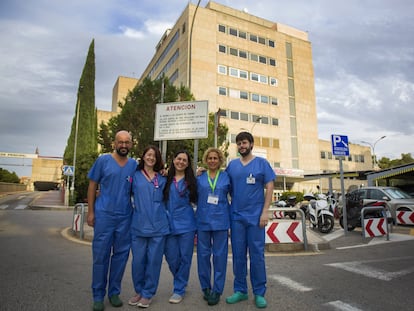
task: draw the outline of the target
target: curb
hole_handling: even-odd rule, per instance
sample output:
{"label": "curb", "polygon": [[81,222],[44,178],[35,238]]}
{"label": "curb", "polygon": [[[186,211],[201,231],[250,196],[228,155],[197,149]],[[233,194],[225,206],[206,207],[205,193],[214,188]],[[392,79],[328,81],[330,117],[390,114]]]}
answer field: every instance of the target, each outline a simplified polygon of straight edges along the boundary
{"label": "curb", "polygon": [[72,233],[72,229],[70,227],[66,227],[68,228],[64,228],[61,232],[61,235],[68,240],[74,242],[85,245],[92,245],[92,242],[86,239],[82,240]]}

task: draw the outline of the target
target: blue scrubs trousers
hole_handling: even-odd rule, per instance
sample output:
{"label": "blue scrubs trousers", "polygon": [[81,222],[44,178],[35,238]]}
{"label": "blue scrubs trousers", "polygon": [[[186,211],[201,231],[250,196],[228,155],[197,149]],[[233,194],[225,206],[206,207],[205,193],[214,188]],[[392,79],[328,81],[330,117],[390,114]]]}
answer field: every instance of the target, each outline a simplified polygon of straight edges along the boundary
{"label": "blue scrubs trousers", "polygon": [[261,228],[257,225],[252,225],[242,220],[232,220],[231,225],[231,237],[233,260],[234,286],[234,292],[239,291],[237,292],[248,293],[247,280],[247,250],[249,250],[250,268],[250,279],[254,295],[264,296],[266,291],[266,271],[264,254],[265,238],[265,229]]}
{"label": "blue scrubs trousers", "polygon": [[194,248],[194,243],[195,231],[192,231],[181,234],[173,235],[168,235],[166,239],[165,250],[165,256],[170,270],[173,276],[174,280],[173,282],[174,290],[173,292],[181,296],[184,296],[186,287],[188,283],[190,272]]}
{"label": "blue scrubs trousers", "polygon": [[92,245],[93,259],[92,284],[93,297],[94,301],[103,301],[106,293],[106,289],[108,281],[108,270],[109,272],[108,297],[115,295],[119,295],[121,291],[121,284],[127,261],[129,256],[131,240],[130,235],[130,228],[131,216],[110,215],[98,212],[95,217],[94,236]]}
{"label": "blue scrubs trousers", "polygon": [[[215,231],[197,231],[197,258],[198,274],[201,287],[202,290],[206,289],[210,289],[214,292],[221,294],[223,293],[226,275],[228,252],[228,230],[219,230]],[[211,275],[212,265],[213,267],[213,287],[211,280]],[[211,260],[211,255],[212,257],[212,263]]]}

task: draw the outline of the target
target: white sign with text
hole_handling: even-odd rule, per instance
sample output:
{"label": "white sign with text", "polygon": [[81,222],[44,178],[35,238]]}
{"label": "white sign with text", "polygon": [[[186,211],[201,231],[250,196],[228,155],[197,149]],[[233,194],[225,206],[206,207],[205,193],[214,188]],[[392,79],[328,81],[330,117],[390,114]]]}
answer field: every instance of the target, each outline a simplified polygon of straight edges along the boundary
{"label": "white sign with text", "polygon": [[154,136],[154,141],[170,140],[193,139],[200,139],[208,137],[208,101],[194,101],[190,102],[181,102],[163,103],[157,104],[156,109]]}

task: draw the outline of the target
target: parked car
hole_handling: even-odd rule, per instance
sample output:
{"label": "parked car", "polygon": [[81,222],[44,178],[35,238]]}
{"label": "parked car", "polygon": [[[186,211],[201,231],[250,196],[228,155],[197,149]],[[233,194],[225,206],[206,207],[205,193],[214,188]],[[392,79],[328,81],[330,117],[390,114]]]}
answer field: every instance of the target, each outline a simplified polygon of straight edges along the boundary
{"label": "parked car", "polygon": [[394,224],[396,224],[396,215],[397,211],[414,211],[414,198],[404,191],[396,187],[366,186],[368,187],[362,187],[349,193],[359,196],[363,201],[364,206],[370,203],[377,201],[382,201],[386,202],[387,207],[391,214],[392,219]]}

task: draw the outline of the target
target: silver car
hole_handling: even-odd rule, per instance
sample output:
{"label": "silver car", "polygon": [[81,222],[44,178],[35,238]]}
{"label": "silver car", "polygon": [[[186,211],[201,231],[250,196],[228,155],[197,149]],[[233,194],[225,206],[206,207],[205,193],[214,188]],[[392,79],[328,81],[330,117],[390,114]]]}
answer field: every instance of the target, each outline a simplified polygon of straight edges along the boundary
{"label": "silver car", "polygon": [[371,186],[369,187],[362,187],[351,192],[355,194],[355,191],[364,202],[364,206],[372,202],[379,201],[385,201],[390,212],[394,224],[398,223],[397,222],[397,216],[396,218],[397,211],[414,211],[414,198],[407,193],[400,189],[396,187],[380,187]]}

